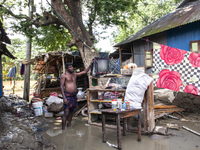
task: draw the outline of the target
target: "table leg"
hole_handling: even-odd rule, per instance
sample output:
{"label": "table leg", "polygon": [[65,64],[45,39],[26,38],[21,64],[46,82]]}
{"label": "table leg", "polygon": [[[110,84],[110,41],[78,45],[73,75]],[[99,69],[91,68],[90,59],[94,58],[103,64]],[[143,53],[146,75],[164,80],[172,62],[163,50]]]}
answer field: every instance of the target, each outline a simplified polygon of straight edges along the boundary
{"label": "table leg", "polygon": [[121,143],[121,131],[120,120],[120,116],[118,113],[117,118],[117,137],[118,149],[121,149],[122,148]]}
{"label": "table leg", "polygon": [[141,110],[138,114],[138,141],[141,141]]}
{"label": "table leg", "polygon": [[102,114],[102,140],[105,144],[106,141],[105,136],[105,114]]}
{"label": "table leg", "polygon": [[123,136],[126,136],[126,130],[127,122],[127,118],[123,118]]}

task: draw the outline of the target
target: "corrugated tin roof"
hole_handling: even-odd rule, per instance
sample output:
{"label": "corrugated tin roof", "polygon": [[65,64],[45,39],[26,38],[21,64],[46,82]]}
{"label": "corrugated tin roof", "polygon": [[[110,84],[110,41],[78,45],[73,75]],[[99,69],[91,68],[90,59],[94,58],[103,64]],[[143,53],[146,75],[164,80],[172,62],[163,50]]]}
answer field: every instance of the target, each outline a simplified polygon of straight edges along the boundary
{"label": "corrugated tin roof", "polygon": [[192,5],[185,7],[177,9],[175,11],[168,14],[152,23],[136,33],[132,35],[123,41],[116,44],[114,47],[118,47],[118,46],[126,44],[138,39],[151,35],[165,31],[179,26],[194,22],[200,20],[200,0]]}

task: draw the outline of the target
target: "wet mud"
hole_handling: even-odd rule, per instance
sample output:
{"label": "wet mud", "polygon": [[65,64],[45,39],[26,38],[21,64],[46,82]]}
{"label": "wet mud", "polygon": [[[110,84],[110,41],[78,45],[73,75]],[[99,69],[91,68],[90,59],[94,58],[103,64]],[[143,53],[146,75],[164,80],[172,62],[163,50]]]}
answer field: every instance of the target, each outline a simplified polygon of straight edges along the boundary
{"label": "wet mud", "polygon": [[[45,138],[49,139],[53,143],[56,145],[58,150],[103,150],[113,150],[117,143],[117,137],[116,130],[112,129],[106,128],[106,143],[102,143],[102,128],[97,126],[87,124],[87,119],[79,116],[80,117],[74,117],[73,120],[72,126],[63,130],[61,128],[61,120],[57,120],[53,118],[48,119],[51,125],[51,127],[43,134]],[[156,121],[156,125],[165,126],[170,123],[175,124],[180,128],[178,129],[172,129],[168,128],[168,135],[153,134],[149,135],[142,135],[142,141],[140,142],[137,141],[137,133],[127,132],[127,136],[122,136],[122,149],[125,150],[135,149],[140,150],[196,150],[200,150],[200,137],[183,129],[182,125],[188,126],[190,128],[200,133],[200,125],[199,120],[196,119],[191,121],[187,121],[191,116],[184,117],[187,119],[178,120],[167,118],[162,118]],[[198,115],[195,116],[198,117]],[[194,115],[193,116],[195,119]]]}

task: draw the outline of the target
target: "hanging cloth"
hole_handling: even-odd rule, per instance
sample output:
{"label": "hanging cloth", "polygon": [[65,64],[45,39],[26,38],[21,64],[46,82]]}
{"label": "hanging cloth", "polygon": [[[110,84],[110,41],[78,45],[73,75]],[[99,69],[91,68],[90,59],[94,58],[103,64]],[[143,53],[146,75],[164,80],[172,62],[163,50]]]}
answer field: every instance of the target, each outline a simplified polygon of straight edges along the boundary
{"label": "hanging cloth", "polygon": [[8,72],[7,77],[10,77],[10,84],[12,84],[12,76],[14,78],[16,73],[17,73],[16,67],[12,67],[11,69],[10,67],[9,74]]}
{"label": "hanging cloth", "polygon": [[21,64],[20,73],[20,75],[23,75],[25,70],[25,65],[23,64]]}
{"label": "hanging cloth", "polygon": [[15,75],[17,72],[16,67],[12,67],[11,69],[10,67],[9,74],[8,72],[7,77],[15,77]]}

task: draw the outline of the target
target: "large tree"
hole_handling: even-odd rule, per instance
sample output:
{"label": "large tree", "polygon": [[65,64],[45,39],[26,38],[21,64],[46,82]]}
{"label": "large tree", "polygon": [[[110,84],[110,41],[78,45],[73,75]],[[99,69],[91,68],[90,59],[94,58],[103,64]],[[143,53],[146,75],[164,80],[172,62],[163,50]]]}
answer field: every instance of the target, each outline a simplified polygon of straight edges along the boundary
{"label": "large tree", "polygon": [[[76,0],[51,0],[51,4],[53,9],[46,8],[42,8],[42,13],[36,12],[34,15],[33,19],[21,13],[17,14],[11,11],[13,7],[18,1],[18,6],[22,9],[18,12],[22,12],[23,8],[29,4],[29,0],[21,1],[22,0],[15,1],[5,0],[0,5],[1,11],[5,13],[10,15],[19,20],[19,22],[15,27],[19,30],[23,31],[26,35],[32,37],[37,36],[36,31],[29,27],[33,25],[38,28],[53,25],[59,28],[63,28],[63,27],[67,29],[71,36],[71,40],[67,44],[68,47],[76,46],[81,54],[82,58],[88,62],[83,61],[86,67],[90,61],[94,56],[98,56],[97,52],[93,49],[96,38],[94,32],[94,28],[99,24],[104,25],[105,27],[113,24],[117,25],[124,24],[125,16],[128,16],[129,9],[134,9],[137,0]],[[84,21],[83,18],[83,12],[84,14]],[[82,48],[84,44],[84,49]]]}

